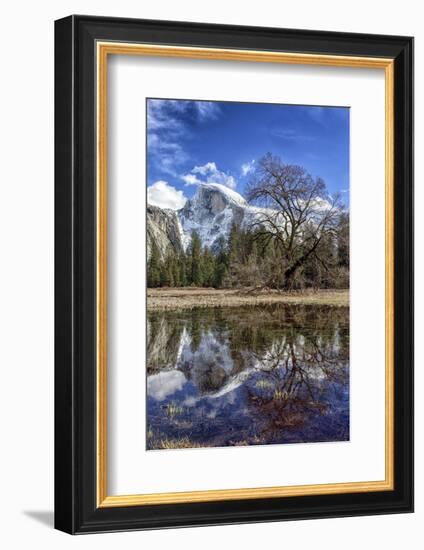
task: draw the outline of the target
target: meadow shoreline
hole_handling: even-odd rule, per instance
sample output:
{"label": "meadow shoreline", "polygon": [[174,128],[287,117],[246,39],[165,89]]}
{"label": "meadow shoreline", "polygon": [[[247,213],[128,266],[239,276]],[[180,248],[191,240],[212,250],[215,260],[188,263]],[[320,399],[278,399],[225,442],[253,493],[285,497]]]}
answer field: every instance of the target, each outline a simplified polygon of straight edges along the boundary
{"label": "meadow shoreline", "polygon": [[349,290],[323,290],[286,293],[273,290],[265,291],[251,292],[247,289],[223,289],[188,287],[180,288],[148,288],[147,293],[147,311],[159,311],[179,309],[234,307],[274,304],[278,303],[298,305],[327,305],[341,307],[349,307]]}

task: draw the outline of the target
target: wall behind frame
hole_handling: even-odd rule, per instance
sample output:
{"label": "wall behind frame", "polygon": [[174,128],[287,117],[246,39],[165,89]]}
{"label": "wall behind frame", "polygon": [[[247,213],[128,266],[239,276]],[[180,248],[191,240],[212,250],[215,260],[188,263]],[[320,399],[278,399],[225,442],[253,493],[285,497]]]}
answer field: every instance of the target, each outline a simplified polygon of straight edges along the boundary
{"label": "wall behind frame", "polygon": [[[2,451],[0,455],[1,519],[0,540],[6,548],[18,548],[33,543],[46,549],[90,548],[95,549],[146,547],[183,549],[228,547],[239,545],[254,550],[267,543],[318,549],[357,549],[365,540],[369,546],[378,545],[388,550],[401,547],[418,548],[424,519],[424,473],[416,468],[416,513],[407,515],[339,519],[255,525],[72,537],[53,530],[53,184],[53,20],[72,13],[286,27],[372,33],[415,35],[416,66],[416,151],[424,149],[424,110],[420,98],[424,96],[424,30],[421,24],[419,4],[415,1],[372,3],[366,0],[358,0],[348,7],[330,0],[300,0],[296,3],[252,2],[217,0],[213,3],[201,3],[194,0],[163,0],[159,3],[137,3],[127,0],[54,1],[46,0],[42,2],[17,1],[6,5],[2,35],[2,84],[0,88],[0,133],[2,157],[0,164],[0,331],[1,337],[0,362],[3,379],[0,385],[0,417],[2,421]],[[418,213],[416,223],[416,281],[424,280],[424,218]],[[424,402],[416,399],[416,464],[422,464],[424,459]],[[416,290],[416,327],[417,341],[424,330],[424,293],[418,284]],[[424,161],[416,155],[416,182],[424,180]],[[424,386],[424,372],[416,368],[416,389]],[[424,204],[424,188],[417,184],[416,205]],[[424,352],[417,348],[416,365],[424,364]]]}

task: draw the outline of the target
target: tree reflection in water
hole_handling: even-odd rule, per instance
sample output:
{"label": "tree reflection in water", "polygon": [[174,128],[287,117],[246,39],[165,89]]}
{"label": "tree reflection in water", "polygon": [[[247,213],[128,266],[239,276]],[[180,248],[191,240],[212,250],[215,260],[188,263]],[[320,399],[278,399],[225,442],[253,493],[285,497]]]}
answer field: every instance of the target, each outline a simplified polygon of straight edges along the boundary
{"label": "tree reflection in water", "polygon": [[329,441],[346,441],[349,436],[349,309],[338,307],[274,305],[263,307],[201,309],[148,313],[147,375],[147,449]]}

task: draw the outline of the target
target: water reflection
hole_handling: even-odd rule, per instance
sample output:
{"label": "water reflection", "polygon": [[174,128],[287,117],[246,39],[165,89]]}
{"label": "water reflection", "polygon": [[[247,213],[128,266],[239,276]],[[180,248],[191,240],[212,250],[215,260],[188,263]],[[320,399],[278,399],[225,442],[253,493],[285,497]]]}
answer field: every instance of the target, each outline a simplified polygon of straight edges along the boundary
{"label": "water reflection", "polygon": [[349,314],[347,308],[275,305],[264,307],[201,309],[148,313],[147,384],[147,449],[329,441],[341,441],[349,439]]}

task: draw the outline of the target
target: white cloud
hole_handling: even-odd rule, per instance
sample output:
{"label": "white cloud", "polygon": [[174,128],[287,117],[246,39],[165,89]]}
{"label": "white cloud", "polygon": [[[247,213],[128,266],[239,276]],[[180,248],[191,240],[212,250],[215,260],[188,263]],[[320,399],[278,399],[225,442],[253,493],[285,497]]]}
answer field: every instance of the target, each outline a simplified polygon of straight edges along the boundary
{"label": "white cloud", "polygon": [[221,172],[218,177],[218,173],[215,177],[212,177],[208,178],[208,182],[211,183],[218,183],[226,186],[230,188],[231,189],[235,189],[237,185],[237,183],[233,176],[226,174],[223,172]]}
{"label": "white cloud", "polygon": [[216,173],[217,171],[217,167],[215,163],[216,162],[209,162],[204,165],[200,166],[196,166],[190,171],[193,173],[198,173],[202,175],[206,175],[208,172],[211,173]]}
{"label": "white cloud", "polygon": [[147,392],[149,396],[159,401],[163,401],[167,397],[182,389],[187,380],[181,371],[175,370],[161,372],[147,377]]}
{"label": "white cloud", "polygon": [[173,210],[177,210],[183,207],[187,199],[182,191],[176,189],[165,181],[159,180],[147,188],[147,200],[149,204],[163,208],[168,208]]}
{"label": "white cloud", "polygon": [[160,137],[155,133],[150,133],[148,136],[148,147],[149,153],[153,158],[156,164],[163,173],[175,176],[177,175],[177,166],[182,163],[188,161],[189,157],[180,144],[176,142],[169,141],[165,138]]}
{"label": "white cloud", "polygon": [[[182,175],[181,178],[188,185],[197,185],[203,183],[215,183],[223,185],[232,189],[236,189],[237,182],[233,176],[218,169],[215,162],[208,162],[205,164],[200,166],[196,166],[191,170],[189,174]],[[200,174],[205,179],[200,179],[194,174]]]}
{"label": "white cloud", "polygon": [[251,160],[253,161],[247,162],[242,164],[241,169],[242,176],[245,176],[250,173],[253,172],[254,168],[255,160]]}
{"label": "white cloud", "polygon": [[184,130],[185,122],[180,115],[202,121],[214,119],[220,114],[220,108],[218,104],[210,101],[201,101],[161,99],[149,99],[147,113],[149,130],[166,129],[167,131],[172,130]]}
{"label": "white cloud", "polygon": [[182,175],[181,178],[185,183],[185,185],[197,185],[201,183],[203,183],[193,174],[184,174],[186,175]]}
{"label": "white cloud", "polygon": [[215,119],[220,113],[220,109],[218,104],[214,102],[206,101],[196,101],[192,103],[194,103],[197,110],[198,116],[200,120],[211,119]]}

